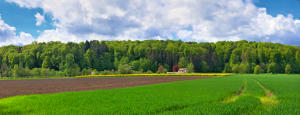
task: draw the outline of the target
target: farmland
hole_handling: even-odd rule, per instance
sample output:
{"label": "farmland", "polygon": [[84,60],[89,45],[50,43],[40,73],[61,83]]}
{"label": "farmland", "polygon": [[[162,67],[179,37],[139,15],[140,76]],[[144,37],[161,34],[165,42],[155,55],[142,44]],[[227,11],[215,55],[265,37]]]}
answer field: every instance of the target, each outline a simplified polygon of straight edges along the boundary
{"label": "farmland", "polygon": [[1,86],[0,94],[0,98],[8,97],[12,96],[30,94],[43,94],[63,92],[78,91],[82,91],[100,89],[111,89],[138,86],[153,84],[170,82],[175,81],[179,81],[199,79],[211,78],[209,77],[199,77],[195,76],[191,77],[175,77],[177,76],[169,77],[143,77],[139,76],[141,77],[103,77],[81,78],[71,78],[65,79],[67,78],[61,79],[63,78],[57,79],[35,79],[13,80],[0,80],[0,88]]}
{"label": "farmland", "polygon": [[95,114],[99,113],[108,114],[190,114],[300,114],[300,79],[299,75],[285,75],[281,74],[277,75],[265,74],[258,75],[244,74],[236,74],[234,75],[205,79],[201,79],[185,81],[181,81],[159,84],[107,90],[97,90],[77,92],[70,92],[51,94],[43,94],[19,96],[5,98],[0,100],[0,114]]}

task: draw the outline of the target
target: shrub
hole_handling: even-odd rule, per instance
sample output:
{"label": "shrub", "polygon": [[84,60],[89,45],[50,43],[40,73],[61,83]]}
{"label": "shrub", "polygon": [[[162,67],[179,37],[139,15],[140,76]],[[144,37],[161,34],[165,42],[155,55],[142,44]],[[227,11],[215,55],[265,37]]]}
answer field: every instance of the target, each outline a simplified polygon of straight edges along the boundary
{"label": "shrub", "polygon": [[50,70],[47,68],[42,68],[41,71],[41,75],[44,76],[50,76]]}
{"label": "shrub", "polygon": [[193,73],[194,71],[194,67],[193,63],[189,63],[191,64],[188,64],[187,69],[188,74],[189,73]]}
{"label": "shrub", "polygon": [[254,74],[259,74],[264,72],[264,70],[258,65],[256,65],[254,69]]}
{"label": "shrub", "polygon": [[292,68],[290,64],[287,64],[285,68],[285,73],[288,74],[292,73]]}
{"label": "shrub", "polygon": [[132,72],[131,67],[127,64],[123,64],[125,65],[119,65],[118,70],[119,73],[122,74],[131,74]]}
{"label": "shrub", "polygon": [[272,63],[268,65],[268,69],[267,72],[270,73],[279,73],[280,71],[280,66],[277,64],[273,62]]}
{"label": "shrub", "polygon": [[239,73],[249,73],[250,71],[250,65],[247,63],[241,63],[239,66],[239,71],[238,69]]}
{"label": "shrub", "polygon": [[188,60],[187,60],[183,57],[182,56],[179,60],[178,65],[180,68],[186,68],[188,64]]}
{"label": "shrub", "polygon": [[164,69],[164,68],[161,64],[158,68],[157,73],[163,73]]}
{"label": "shrub", "polygon": [[89,73],[88,69],[84,68],[83,70],[82,68],[81,75],[90,75],[90,71]]}
{"label": "shrub", "polygon": [[73,65],[66,68],[65,71],[64,70],[66,76],[75,76],[80,74],[80,69],[78,65],[77,64],[73,64]]}
{"label": "shrub", "polygon": [[112,70],[113,71],[107,70],[103,70],[105,71],[101,71],[100,74],[103,75],[111,75],[116,73]]}
{"label": "shrub", "polygon": [[232,72],[232,68],[231,68],[229,63],[226,63],[224,68],[223,73],[231,73]]}
{"label": "shrub", "polygon": [[95,69],[93,71],[92,69],[90,73],[92,74],[90,75],[98,75],[100,73]]}
{"label": "shrub", "polygon": [[234,64],[232,67],[232,72],[234,73],[238,73],[239,71],[239,65],[238,64]]}
{"label": "shrub", "polygon": [[150,74],[154,73],[150,70],[149,70],[145,73]]}
{"label": "shrub", "polygon": [[1,77],[7,77],[11,76],[11,72],[8,66],[6,65],[8,64],[3,63],[1,66],[0,72],[1,70],[0,74],[1,72]]}

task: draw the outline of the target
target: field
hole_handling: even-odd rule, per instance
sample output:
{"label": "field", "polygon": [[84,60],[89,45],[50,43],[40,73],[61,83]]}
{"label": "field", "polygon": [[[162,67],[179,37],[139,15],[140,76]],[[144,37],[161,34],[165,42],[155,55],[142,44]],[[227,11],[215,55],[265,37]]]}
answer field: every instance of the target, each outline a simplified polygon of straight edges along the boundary
{"label": "field", "polygon": [[255,75],[242,75],[236,74],[234,75],[204,79],[193,80],[141,86],[115,89],[60,93],[52,94],[42,94],[34,95],[18,96],[0,99],[0,114],[79,114],[126,114],[130,115],[135,114],[285,114],[300,114],[300,75],[273,75],[269,74]]}
{"label": "field", "polygon": [[35,79],[13,80],[0,80],[0,98],[19,95],[30,94],[39,94],[52,93],[63,92],[78,91],[82,91],[100,89],[109,89],[129,87],[145,85],[161,83],[176,81],[191,80],[195,79],[210,78],[208,77],[195,77],[197,76],[189,77],[179,77],[173,76],[175,77],[107,77],[79,78],[71,78],[65,79],[67,78],[53,79]]}

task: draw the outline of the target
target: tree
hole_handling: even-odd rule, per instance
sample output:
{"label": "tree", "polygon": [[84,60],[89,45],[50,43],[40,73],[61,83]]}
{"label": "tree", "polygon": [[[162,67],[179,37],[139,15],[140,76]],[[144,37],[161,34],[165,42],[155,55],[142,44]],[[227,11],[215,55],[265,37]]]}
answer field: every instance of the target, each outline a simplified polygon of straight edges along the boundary
{"label": "tree", "polygon": [[234,49],[232,52],[230,59],[230,63],[231,67],[233,64],[237,64],[241,62],[241,58],[240,60],[241,54],[241,49],[237,48],[238,49]]}
{"label": "tree", "polygon": [[232,72],[235,73],[239,73],[239,65],[238,64],[234,64],[232,67]]}
{"label": "tree", "polygon": [[264,72],[264,70],[258,65],[256,65],[254,69],[254,74],[259,74]]}
{"label": "tree", "polygon": [[182,56],[179,60],[178,64],[179,68],[186,68],[188,64],[188,60],[187,60],[183,57]]}
{"label": "tree", "polygon": [[139,60],[135,60],[131,62],[131,66],[132,70],[137,71],[140,69],[140,61]]}
{"label": "tree", "polygon": [[143,58],[144,59],[140,59],[140,69],[144,71],[142,72],[147,72],[149,70],[153,72],[155,72],[157,69],[156,64],[152,63],[150,60]]}
{"label": "tree", "polygon": [[239,69],[238,72],[241,73],[250,73],[251,69],[250,71],[250,65],[247,63],[242,63],[239,65]]}
{"label": "tree", "polygon": [[95,68],[96,58],[97,60],[96,53],[95,52],[89,49],[88,49],[85,54],[84,56],[87,63],[88,68]]}
{"label": "tree", "polygon": [[292,73],[292,68],[290,64],[287,64],[285,68],[285,73],[288,74]]}
{"label": "tree", "polygon": [[122,57],[119,63],[121,65],[129,64],[129,58],[127,57]]}
{"label": "tree", "polygon": [[80,69],[78,65],[76,64],[69,66],[64,70],[66,71],[64,71],[66,76],[73,76],[80,75]]}
{"label": "tree", "polygon": [[16,77],[20,77],[21,76],[20,73],[19,65],[15,64],[13,69],[12,72],[13,76]]}
{"label": "tree", "polygon": [[[257,73],[261,68],[264,72],[277,73],[300,73],[300,47],[278,44],[257,42],[239,41],[222,41],[215,43],[206,43],[188,42],[168,40],[164,41],[155,40],[135,41],[100,41],[94,40],[77,43],[63,43],[59,42],[37,43],[38,42],[22,46],[4,46],[0,48],[0,76],[29,76],[28,71],[42,71],[42,67],[51,74],[56,73],[59,75],[73,76],[82,73],[78,71],[87,71],[85,70],[104,71],[117,70],[120,65],[130,64],[132,70],[136,71],[149,72],[147,71],[157,72],[160,65],[163,65],[164,70],[172,71],[178,71],[179,68],[187,68],[191,62],[194,66],[194,72],[219,72],[252,73]],[[256,65],[260,65],[260,69],[256,69]]]}
{"label": "tree", "polygon": [[208,72],[209,70],[209,65],[205,62],[207,61],[202,61],[201,64],[201,72]]}
{"label": "tree", "polygon": [[187,72],[189,73],[193,73],[194,71],[194,64],[193,63],[189,63],[187,67]]}
{"label": "tree", "polygon": [[270,73],[279,73],[280,72],[280,68],[279,65],[274,62],[273,62],[269,64],[268,67],[267,72]]}
{"label": "tree", "polygon": [[232,68],[231,68],[229,63],[226,63],[224,68],[223,73],[231,73],[232,72]]}
{"label": "tree", "polygon": [[122,74],[131,74],[132,72],[131,67],[127,64],[123,65],[119,65],[118,70],[119,73]]}
{"label": "tree", "polygon": [[50,68],[50,58],[47,56],[46,56],[43,61],[42,68]]}
{"label": "tree", "polygon": [[9,77],[10,76],[10,72],[8,67],[6,63],[4,63],[1,65],[0,74],[1,72],[1,77]]}
{"label": "tree", "polygon": [[65,69],[64,71],[66,76],[74,76],[79,75],[80,71],[80,69],[78,65],[78,64],[75,63],[74,55],[72,54],[67,54],[66,57]]}

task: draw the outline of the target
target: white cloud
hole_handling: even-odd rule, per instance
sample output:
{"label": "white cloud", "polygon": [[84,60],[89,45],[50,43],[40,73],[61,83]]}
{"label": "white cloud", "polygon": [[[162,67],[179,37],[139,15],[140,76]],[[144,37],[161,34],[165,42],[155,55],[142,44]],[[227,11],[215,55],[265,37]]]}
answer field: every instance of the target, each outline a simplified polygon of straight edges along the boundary
{"label": "white cloud", "polygon": [[15,45],[19,45],[28,44],[35,40],[34,39],[31,35],[32,34],[30,34],[24,32],[20,32],[20,35],[16,35],[15,31],[16,31],[15,27],[10,26],[3,21],[1,17],[0,18],[0,46],[9,45],[11,44]]}
{"label": "white cloud", "polygon": [[35,15],[36,21],[36,26],[40,26],[44,21],[45,23],[45,20],[44,15],[43,17],[40,13],[36,13]]}
{"label": "white cloud", "polygon": [[290,44],[300,44],[300,21],[295,19],[291,15],[287,16],[279,15],[275,17],[267,14],[265,8],[258,8],[249,0],[160,0],[73,0],[6,0],[6,1],[15,3],[22,7],[33,8],[42,8],[44,12],[52,15],[55,22],[56,29],[50,30],[45,30],[38,39],[38,41],[47,41],[56,40],[65,42],[70,41],[80,42],[80,41],[93,39],[104,40],[143,39],[180,39],[188,41],[209,41],[213,42],[223,40],[242,40],[242,39],[259,41],[278,42]]}

